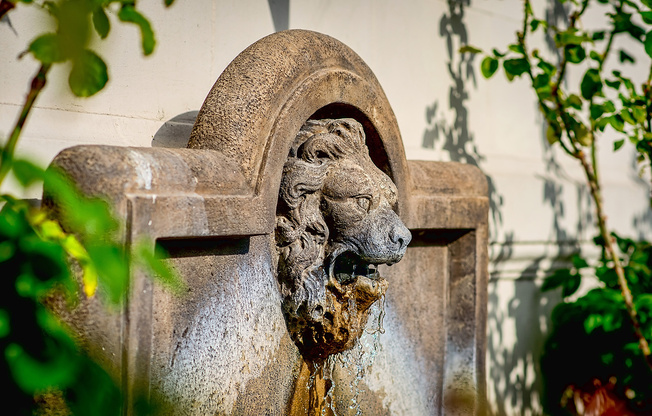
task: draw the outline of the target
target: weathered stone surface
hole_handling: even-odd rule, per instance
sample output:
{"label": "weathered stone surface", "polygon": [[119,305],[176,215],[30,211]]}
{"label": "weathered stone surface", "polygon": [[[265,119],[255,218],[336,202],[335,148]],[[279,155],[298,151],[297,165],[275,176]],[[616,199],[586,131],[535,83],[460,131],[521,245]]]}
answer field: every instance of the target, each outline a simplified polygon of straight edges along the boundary
{"label": "weathered stone surface", "polygon": [[304,358],[313,362],[322,362],[330,355],[351,349],[358,340],[367,323],[368,311],[372,304],[384,295],[388,284],[377,272],[376,267],[381,264],[395,264],[402,258],[411,239],[411,234],[393,210],[397,203],[397,190],[390,178],[375,166],[369,156],[362,125],[353,119],[308,120],[295,139],[283,171],[276,217],[276,239],[279,256],[278,278],[284,298],[283,305],[288,329]]}
{"label": "weathered stone surface", "polygon": [[[467,415],[484,413],[485,381],[484,360],[487,263],[487,200],[485,178],[476,168],[459,164],[406,161],[396,121],[380,85],[364,62],[347,47],[325,35],[300,30],[276,33],[252,45],[233,61],[217,81],[199,113],[188,149],[145,149],[83,146],[66,150],[54,161],[75,179],[86,193],[107,195],[124,220],[124,232],[127,242],[146,236],[169,249],[171,262],[191,288],[185,296],[175,297],[151,282],[150,278],[135,270],[130,298],[108,326],[96,319],[77,323],[93,344],[111,338],[113,361],[128,394],[128,408],[136,393],[145,393],[165,403],[162,414],[187,415],[329,414],[418,415]],[[359,320],[359,343],[316,366],[302,356],[286,326],[283,310],[284,298],[290,291],[276,272],[290,256],[278,255],[278,217],[289,213],[278,196],[284,185],[284,165],[298,156],[293,143],[307,120],[352,118],[362,126],[370,158],[360,162],[386,190],[375,196],[396,210],[384,210],[386,223],[378,228],[389,234],[398,217],[412,233],[412,242],[399,263],[377,267],[388,287],[357,289],[358,294],[372,295],[364,304],[386,293],[368,309],[366,326]],[[338,196],[337,180],[329,185],[330,196]],[[341,281],[334,279],[334,287],[348,284],[345,272]],[[340,209],[320,202],[320,209]],[[401,257],[395,251],[391,262]]]}

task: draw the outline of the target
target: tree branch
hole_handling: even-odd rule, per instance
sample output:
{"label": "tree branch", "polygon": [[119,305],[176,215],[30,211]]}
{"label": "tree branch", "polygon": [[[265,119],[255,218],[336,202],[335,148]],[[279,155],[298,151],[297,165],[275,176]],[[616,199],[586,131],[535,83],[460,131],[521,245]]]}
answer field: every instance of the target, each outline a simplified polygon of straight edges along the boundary
{"label": "tree branch", "polygon": [[11,10],[17,5],[13,2],[9,0],[0,0],[0,20]]}
{"label": "tree branch", "polygon": [[31,81],[31,86],[24,103],[19,117],[11,133],[8,141],[5,145],[0,156],[0,185],[2,184],[7,174],[10,170],[12,165],[16,146],[21,134],[23,127],[36,99],[46,83],[46,77],[50,68],[50,64],[43,64]]}

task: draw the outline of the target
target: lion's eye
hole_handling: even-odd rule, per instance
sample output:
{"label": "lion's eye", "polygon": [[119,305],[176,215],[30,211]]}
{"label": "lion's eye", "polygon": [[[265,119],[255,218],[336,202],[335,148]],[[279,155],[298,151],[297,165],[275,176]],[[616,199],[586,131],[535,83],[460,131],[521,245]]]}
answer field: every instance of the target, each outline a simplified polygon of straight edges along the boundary
{"label": "lion's eye", "polygon": [[367,196],[361,196],[356,198],[358,206],[364,210],[364,211],[368,211],[370,207],[370,198]]}

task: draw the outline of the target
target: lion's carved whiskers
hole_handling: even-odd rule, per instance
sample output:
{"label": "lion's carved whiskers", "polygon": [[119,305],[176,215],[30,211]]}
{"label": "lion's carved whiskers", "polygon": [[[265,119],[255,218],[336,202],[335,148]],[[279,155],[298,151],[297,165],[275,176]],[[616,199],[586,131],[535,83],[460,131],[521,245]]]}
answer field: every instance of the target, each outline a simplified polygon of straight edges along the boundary
{"label": "lion's carved whiskers", "polygon": [[276,226],[276,243],[279,256],[278,274],[283,297],[283,308],[289,331],[305,358],[312,361],[323,360],[329,355],[351,348],[362,333],[367,320],[369,307],[385,293],[388,283],[378,274],[376,266],[380,264],[393,264],[401,259],[412,236],[392,208],[396,205],[397,190],[390,179],[374,165],[369,156],[362,125],[353,119],[324,120],[308,120],[297,135],[284,168],[279,195]]}

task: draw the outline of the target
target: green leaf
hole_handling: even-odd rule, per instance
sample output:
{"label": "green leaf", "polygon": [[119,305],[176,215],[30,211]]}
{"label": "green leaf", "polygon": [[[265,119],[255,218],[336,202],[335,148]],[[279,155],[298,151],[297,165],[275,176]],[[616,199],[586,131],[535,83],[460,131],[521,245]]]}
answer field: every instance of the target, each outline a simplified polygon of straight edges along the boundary
{"label": "green leaf", "polygon": [[624,121],[620,115],[619,114],[615,114],[608,118],[608,120],[609,124],[616,130],[620,132],[624,132]]}
{"label": "green leaf", "polygon": [[584,328],[586,333],[589,334],[593,332],[593,331],[601,326],[603,321],[603,316],[600,314],[590,314],[586,319],[584,322]]}
{"label": "green leaf", "polygon": [[525,54],[523,47],[519,44],[510,44],[509,46],[508,44],[508,49],[513,52],[521,54]]}
{"label": "green leaf", "polygon": [[541,59],[538,63],[537,66],[550,76],[552,76],[555,74],[556,70],[555,66]]}
{"label": "green leaf", "polygon": [[652,57],[652,30],[648,32],[647,33],[645,37],[644,44],[645,50],[648,55],[648,56]]}
{"label": "green leaf", "polygon": [[102,6],[100,5],[93,11],[92,15],[92,19],[95,30],[102,39],[106,38],[110,30],[110,23],[106,14]]}
{"label": "green leaf", "polygon": [[78,370],[77,361],[64,351],[53,356],[50,360],[44,361],[37,360],[31,356],[18,344],[13,343],[5,348],[5,357],[14,379],[17,385],[27,394],[32,394],[37,391],[45,390],[54,386],[61,387],[66,387],[74,381]]}
{"label": "green leaf", "polygon": [[9,313],[4,309],[0,309],[0,338],[3,338],[7,336],[11,331],[10,322],[11,322]]}
{"label": "green leaf", "polygon": [[602,81],[598,70],[594,68],[589,68],[586,72],[581,82],[580,86],[582,97],[589,100],[595,95],[602,91]]}
{"label": "green leaf", "polygon": [[4,262],[11,259],[15,254],[16,253],[16,249],[15,245],[12,241],[6,240],[1,242],[0,243],[0,263]]}
{"label": "green leaf", "polygon": [[544,292],[556,289],[562,285],[564,281],[570,277],[570,269],[558,269],[544,279],[544,281],[541,287],[541,291]]}
{"label": "green leaf", "polygon": [[580,45],[567,45],[564,49],[564,53],[567,60],[571,63],[576,64],[581,63],[585,59],[586,55],[584,48]]}
{"label": "green leaf", "polygon": [[165,6],[168,7],[172,5],[174,1],[175,0],[164,0]]}
{"label": "green leaf", "polygon": [[99,275],[97,280],[98,286],[103,289],[112,303],[117,304],[122,298],[128,289],[129,275],[129,269],[127,260],[120,246],[111,244],[103,244],[97,243],[86,247],[91,258]]}
{"label": "green leaf", "polygon": [[614,26],[614,33],[627,33],[631,36],[637,40],[641,40],[641,37],[646,33],[643,29],[631,21],[632,14],[630,13],[621,12],[610,15],[612,19]]}
{"label": "green leaf", "polygon": [[510,75],[511,78],[516,77],[521,75],[529,70],[529,65],[528,61],[524,58],[518,58],[514,59],[508,59],[503,62],[503,67],[509,79]]}
{"label": "green leaf", "polygon": [[647,294],[641,294],[636,297],[635,301],[635,305],[636,309],[641,309],[646,308],[644,309],[652,310],[652,294],[651,294],[645,293]]}
{"label": "green leaf", "polygon": [[550,76],[546,73],[542,73],[537,75],[534,79],[533,83],[533,87],[536,89],[542,88],[548,85],[549,85],[550,80]]}
{"label": "green leaf", "polygon": [[494,57],[499,58],[505,57],[506,53],[502,53],[496,49],[494,49],[496,48],[492,49],[492,54],[493,52]]}
{"label": "green leaf", "polygon": [[589,146],[592,144],[593,138],[589,131],[583,123],[579,122],[572,123],[572,127],[574,134],[576,140],[583,146]]}
{"label": "green leaf", "polygon": [[580,97],[575,94],[570,94],[566,100],[566,105],[574,108],[580,110],[582,109],[582,101]]}
{"label": "green leaf", "polygon": [[460,46],[459,53],[470,53],[475,54],[484,52],[480,49],[470,45],[465,45],[461,47]]}
{"label": "green leaf", "polygon": [[571,257],[571,261],[573,265],[576,269],[580,269],[589,267],[589,266],[585,259],[580,256],[581,255],[575,254]]}
{"label": "green leaf", "polygon": [[635,63],[635,59],[624,50],[621,49],[619,52],[619,59],[621,63],[624,63],[629,62],[633,64]]}
{"label": "green leaf", "polygon": [[27,187],[33,184],[33,183],[43,181],[45,172],[44,170],[28,161],[22,160],[15,160],[12,167],[14,175],[18,181],[23,187]]}
{"label": "green leaf", "polygon": [[481,71],[484,77],[488,79],[495,73],[498,68],[498,60],[494,58],[488,56],[486,57],[485,57],[481,63]]}
{"label": "green leaf", "polygon": [[552,145],[560,139],[561,135],[560,128],[559,130],[554,128],[552,124],[549,124],[547,128],[546,135],[547,140],[550,145]]}
{"label": "green leaf", "polygon": [[652,11],[643,11],[645,12],[640,12],[640,15],[644,22],[648,24],[652,24]]}
{"label": "green leaf", "polygon": [[604,109],[603,105],[597,104],[591,104],[590,107],[590,115],[592,119],[596,120],[603,115],[605,110]]}
{"label": "green leaf", "polygon": [[88,97],[93,95],[103,89],[108,80],[107,67],[103,60],[93,52],[89,50],[84,50],[77,58],[73,60],[73,66],[69,78],[69,85],[73,93],[79,97]]}
{"label": "green leaf", "polygon": [[530,28],[532,32],[535,32],[538,28],[541,22],[541,21],[537,19],[533,19],[530,23]]}
{"label": "green leaf", "polygon": [[597,52],[592,50],[591,52],[590,50],[589,56],[591,59],[599,63],[602,61],[602,57]]}
{"label": "green leaf", "polygon": [[620,80],[605,80],[605,84],[611,88],[617,90],[619,89],[621,82]]}
{"label": "green leaf", "polygon": [[139,26],[141,32],[142,46],[144,55],[149,55],[153,52],[155,45],[154,33],[148,20],[131,5],[125,5],[119,10],[118,16],[121,21],[133,23]]}
{"label": "green leaf", "polygon": [[605,332],[609,332],[617,330],[622,327],[622,315],[616,311],[613,313],[608,313],[603,316],[602,328]]}
{"label": "green leaf", "polygon": [[615,140],[613,150],[616,151],[620,149],[623,145],[625,141],[624,139],[621,139],[616,141]]}
{"label": "green leaf", "polygon": [[631,125],[636,125],[636,122],[633,117],[629,110],[625,108],[624,108],[620,111],[620,115],[625,122]]}
{"label": "green leaf", "polygon": [[577,35],[576,29],[570,29],[563,32],[558,33],[555,37],[555,41],[559,46],[574,45],[581,45],[582,42],[589,40],[586,35]]}
{"label": "green leaf", "polygon": [[572,295],[579,289],[581,282],[581,274],[571,274],[568,279],[563,282],[562,289],[562,296],[567,297]]}
{"label": "green leaf", "polygon": [[641,106],[635,106],[633,107],[632,108],[632,112],[635,119],[637,123],[644,123],[646,120],[646,109]]}
{"label": "green leaf", "polygon": [[51,33],[39,36],[31,43],[28,49],[36,59],[45,64],[49,64],[57,62],[62,62],[65,58],[58,35]]}
{"label": "green leaf", "polygon": [[595,41],[599,41],[604,39],[605,37],[605,32],[603,31],[597,31],[592,34],[592,40]]}
{"label": "green leaf", "polygon": [[573,273],[568,269],[558,269],[550,275],[546,277],[541,287],[542,292],[553,290],[559,287],[562,287],[562,294],[564,297],[572,295],[579,287],[581,281],[581,277],[578,273]]}

